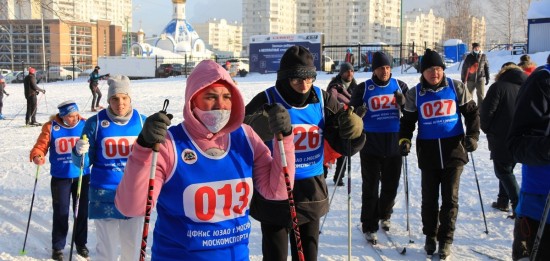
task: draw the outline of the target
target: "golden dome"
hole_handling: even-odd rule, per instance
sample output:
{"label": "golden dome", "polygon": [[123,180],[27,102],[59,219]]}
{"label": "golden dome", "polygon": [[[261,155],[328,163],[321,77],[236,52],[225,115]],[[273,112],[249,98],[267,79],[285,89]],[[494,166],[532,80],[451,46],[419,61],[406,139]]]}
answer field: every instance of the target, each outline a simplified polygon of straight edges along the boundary
{"label": "golden dome", "polygon": [[173,0],[171,1],[175,4],[185,4],[186,0]]}

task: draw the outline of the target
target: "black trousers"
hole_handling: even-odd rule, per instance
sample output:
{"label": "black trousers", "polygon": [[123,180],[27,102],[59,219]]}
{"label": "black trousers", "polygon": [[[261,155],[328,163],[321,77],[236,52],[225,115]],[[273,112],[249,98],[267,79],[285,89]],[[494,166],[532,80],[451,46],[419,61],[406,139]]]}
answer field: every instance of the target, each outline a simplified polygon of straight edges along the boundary
{"label": "black trousers", "polygon": [[362,186],[362,200],[361,215],[360,219],[362,223],[363,232],[376,232],[379,228],[378,220],[382,219],[389,219],[393,211],[401,174],[402,158],[400,155],[391,157],[380,157],[370,154],[365,154],[363,149],[360,153],[361,164]]}
{"label": "black trousers", "polygon": [[[70,208],[71,197],[72,197],[73,207],[73,216],[76,205],[77,188],[78,184],[78,178],[61,178],[51,177],[51,187],[53,214],[52,243],[52,249],[61,250],[65,247],[69,228]],[[84,175],[82,179],[81,191],[80,193],[78,214],[76,222],[76,228],[73,232],[75,237],[75,244],[78,246],[84,246],[87,242],[88,214],[88,196],[90,175]]]}
{"label": "black trousers", "polygon": [[[263,261],[286,261],[288,254],[288,241],[290,237],[291,254],[293,261],[299,261],[298,257],[296,243],[293,230],[290,228],[274,225],[268,225],[263,223],[261,224],[262,236],[262,245]],[[300,236],[304,253],[305,260],[310,261],[317,261],[319,234],[319,220],[315,220],[299,226]]]}
{"label": "black trousers", "polygon": [[[335,172],[334,174],[333,181],[337,182],[345,177],[345,171],[347,170],[342,170],[342,169],[344,166],[344,162],[345,158],[346,160],[350,157],[346,157],[342,156],[338,158],[337,157],[336,164]],[[341,179],[337,180],[339,174],[341,170],[340,178]]]}
{"label": "black trousers", "polygon": [[37,102],[37,95],[32,95],[27,97],[26,98],[27,103],[26,110],[25,123],[27,124],[36,122]]}
{"label": "black trousers", "polygon": [[92,100],[91,107],[92,111],[97,107],[99,107],[100,99],[102,98],[102,94],[98,86],[98,85],[97,81],[96,83],[90,83],[90,86],[89,86],[92,93]]}
{"label": "black trousers", "polygon": [[[529,257],[532,252],[532,250],[538,229],[540,222],[539,220],[535,220],[527,217],[516,217],[515,221],[514,232],[514,238],[512,248],[512,256],[513,260],[517,260],[524,257]],[[547,246],[550,246],[550,225],[547,223],[545,226],[538,249],[536,256],[536,261],[550,260],[550,248]]]}
{"label": "black trousers", "polygon": [[[460,178],[464,166],[459,167],[447,168],[441,170],[435,169],[428,170],[424,169],[421,170],[422,182],[421,180],[422,192],[422,203],[421,212],[423,227],[423,233],[427,236],[436,236],[439,242],[453,243],[456,220],[458,212],[458,197]],[[438,202],[440,189],[441,193],[442,204],[440,208]]]}

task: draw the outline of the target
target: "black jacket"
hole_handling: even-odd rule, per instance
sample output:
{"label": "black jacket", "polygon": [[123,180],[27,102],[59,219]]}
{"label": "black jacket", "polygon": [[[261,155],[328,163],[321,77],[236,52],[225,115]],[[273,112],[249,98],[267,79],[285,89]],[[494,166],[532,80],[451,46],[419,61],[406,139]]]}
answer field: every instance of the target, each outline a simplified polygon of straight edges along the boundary
{"label": "black jacket", "polygon": [[[318,103],[322,98],[324,102],[324,107],[325,127],[323,131],[324,138],[331,146],[335,150],[343,155],[352,155],[360,151],[365,142],[365,134],[354,140],[351,140],[349,146],[347,141],[339,137],[337,116],[336,114],[343,111],[343,105],[327,92],[322,89],[322,97],[318,97],[314,91],[311,91],[303,104],[294,104],[290,102],[291,98],[284,96],[289,92],[281,89],[291,87],[285,86],[281,81],[277,81],[276,86],[277,90],[289,104],[295,107],[303,107],[309,104]],[[328,212],[328,191],[323,173],[319,173],[319,175],[313,177],[295,181],[293,190],[299,224],[307,223],[314,220],[318,220]],[[250,213],[253,218],[263,223],[291,227],[291,222],[288,201],[284,200],[277,201],[271,200],[267,200],[258,193],[254,193],[251,205]],[[251,115],[263,108],[268,101],[266,92],[261,92],[254,97],[246,106],[245,111],[246,116]],[[246,117],[244,122],[247,123]]]}
{"label": "black jacket", "polygon": [[349,104],[351,97],[351,96],[353,92],[357,87],[358,86],[355,79],[353,78],[351,82],[348,87],[349,88],[345,88],[342,82],[342,79],[340,74],[330,80],[332,81],[328,84],[326,91],[336,98],[339,102],[346,104]]}
{"label": "black jacket", "polygon": [[[419,166],[420,169],[439,169],[456,167],[465,165],[468,161],[467,153],[463,145],[464,135],[456,135],[458,136],[436,139],[416,139],[416,148]],[[455,93],[457,94],[459,103],[459,112],[462,114],[465,127],[465,135],[469,136],[476,140],[479,140],[479,132],[480,124],[478,107],[472,99],[464,84],[457,80],[452,80],[455,87]],[[416,85],[405,94],[406,100],[405,107],[402,111],[403,115],[400,122],[400,138],[412,139],[419,113],[416,104]],[[438,86],[429,86],[422,77],[421,80],[421,87],[423,91],[439,91],[443,88],[449,88],[446,77]]]}
{"label": "black jacket", "polygon": [[34,95],[37,95],[39,91],[40,92],[43,92],[44,90],[38,87],[36,81],[35,75],[33,74],[28,74],[24,79],[24,92],[25,98],[28,98]]}
{"label": "black jacket", "polygon": [[[387,157],[396,156],[400,155],[399,144],[398,146],[399,138],[399,132],[391,133],[385,133],[365,132],[367,141],[363,149],[365,153],[382,157]],[[356,108],[363,105],[363,95],[364,95],[366,86],[365,85],[366,82],[361,82],[358,86],[353,93],[350,105]],[[406,94],[409,89],[406,83],[402,82],[404,81],[397,80],[402,93]],[[389,82],[389,80],[385,82],[380,81],[373,73],[372,80],[379,86],[386,86]]]}
{"label": "black jacket", "polygon": [[[480,82],[485,81],[485,78],[490,79],[488,59],[484,53],[476,54],[471,51],[466,57],[463,63],[461,74],[461,78],[462,82],[471,81]],[[470,68],[474,68],[477,66],[475,73],[470,73],[468,72]],[[465,78],[468,77],[468,79]]]}
{"label": "black jacket", "polygon": [[[523,84],[518,94],[514,117],[510,127],[508,140],[507,144],[517,162],[534,166],[550,164],[550,113],[548,109],[550,106],[550,71],[540,69],[531,74]],[[546,66],[550,69],[550,65]]]}
{"label": "black jacket", "polygon": [[480,109],[481,128],[486,134],[488,141],[492,159],[504,162],[514,162],[512,154],[507,148],[506,143],[507,134],[513,117],[516,98],[522,83],[526,80],[527,76],[520,67],[514,65],[503,68],[496,77],[496,82],[492,84],[488,90],[485,98]]}

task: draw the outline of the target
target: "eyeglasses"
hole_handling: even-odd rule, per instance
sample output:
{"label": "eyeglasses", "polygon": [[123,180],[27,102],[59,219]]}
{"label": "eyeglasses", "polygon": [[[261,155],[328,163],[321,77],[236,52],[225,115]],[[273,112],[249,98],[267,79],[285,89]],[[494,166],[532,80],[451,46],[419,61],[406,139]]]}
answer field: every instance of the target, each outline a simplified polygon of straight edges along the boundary
{"label": "eyeglasses", "polygon": [[443,68],[439,66],[433,66],[431,67],[426,69],[426,71],[430,72],[428,73],[432,73],[436,72],[439,73],[443,72]]}
{"label": "eyeglasses", "polygon": [[313,77],[310,77],[306,78],[290,78],[290,82],[293,84],[297,84],[302,82],[302,81],[306,83],[306,84],[310,84],[314,82],[315,80],[315,78]]}

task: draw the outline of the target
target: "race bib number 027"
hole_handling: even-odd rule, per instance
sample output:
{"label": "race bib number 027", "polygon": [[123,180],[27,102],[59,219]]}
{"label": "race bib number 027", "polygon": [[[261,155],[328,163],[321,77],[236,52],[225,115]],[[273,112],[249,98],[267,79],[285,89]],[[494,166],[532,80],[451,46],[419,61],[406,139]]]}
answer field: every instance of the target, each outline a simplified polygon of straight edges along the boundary
{"label": "race bib number 027", "polygon": [[183,193],[183,206],[185,215],[192,220],[196,222],[218,222],[232,219],[243,216],[249,208],[250,201],[252,197],[252,178],[241,179],[227,180],[203,183],[195,184],[186,187]]}
{"label": "race bib number 027", "polygon": [[385,94],[383,95],[379,95],[370,97],[368,102],[369,110],[372,111],[379,111],[384,110],[397,109],[397,105],[395,100],[395,96],[392,94]]}
{"label": "race bib number 027", "polygon": [[128,158],[134,143],[137,138],[136,136],[121,136],[117,137],[108,137],[103,139],[102,142],[103,146],[102,147],[102,153],[104,158],[109,159],[113,159]]}
{"label": "race bib number 027", "polygon": [[79,139],[78,135],[73,137],[60,137],[56,139],[55,140],[55,147],[56,153],[60,155],[62,154],[66,154],[70,153],[72,149],[75,145]]}
{"label": "race bib number 027", "polygon": [[447,100],[439,100],[426,102],[421,105],[421,114],[424,119],[429,119],[448,116],[456,114],[456,105],[455,100],[449,99]]}

